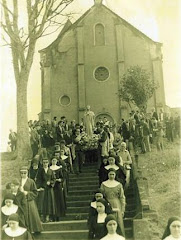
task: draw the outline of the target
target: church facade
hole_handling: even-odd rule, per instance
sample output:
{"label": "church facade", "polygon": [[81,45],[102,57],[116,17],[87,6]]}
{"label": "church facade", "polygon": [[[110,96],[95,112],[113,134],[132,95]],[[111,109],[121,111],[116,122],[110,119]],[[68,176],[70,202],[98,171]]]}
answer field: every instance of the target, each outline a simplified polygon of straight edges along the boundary
{"label": "church facade", "polygon": [[120,84],[122,76],[128,67],[137,65],[141,66],[151,72],[151,77],[159,84],[159,88],[149,102],[148,107],[164,108],[165,104],[165,99],[162,66],[162,54],[161,50],[162,44],[152,40],[112,11],[103,4],[101,0],[95,0],[95,4],[73,24],[68,20],[66,24],[55,41],[45,49],[40,50],[41,75],[42,87],[42,110],[41,115],[43,119],[52,119],[55,115],[58,119],[62,116],[66,116],[69,121],[74,119],[80,122],[83,116],[86,106],[90,105],[95,114],[96,118],[105,116],[110,120],[114,120],[119,123],[120,118],[127,118],[130,110],[125,102],[122,102],[120,96]]}

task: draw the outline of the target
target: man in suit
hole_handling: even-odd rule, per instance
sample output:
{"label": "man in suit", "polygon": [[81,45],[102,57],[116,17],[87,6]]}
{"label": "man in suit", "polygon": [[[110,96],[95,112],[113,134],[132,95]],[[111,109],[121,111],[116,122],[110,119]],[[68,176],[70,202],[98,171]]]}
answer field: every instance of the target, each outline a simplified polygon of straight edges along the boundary
{"label": "man in suit", "polygon": [[16,132],[13,132],[11,128],[10,130],[9,138],[11,145],[11,151],[15,151],[16,150],[17,136]]}

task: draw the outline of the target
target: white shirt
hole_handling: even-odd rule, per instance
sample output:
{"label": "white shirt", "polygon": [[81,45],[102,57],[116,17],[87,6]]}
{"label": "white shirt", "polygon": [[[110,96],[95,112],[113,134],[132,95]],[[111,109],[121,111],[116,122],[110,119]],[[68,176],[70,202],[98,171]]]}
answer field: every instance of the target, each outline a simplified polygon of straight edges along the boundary
{"label": "white shirt", "polygon": [[115,168],[113,169],[118,170],[120,168],[115,164],[113,165],[109,165],[105,166],[105,169],[108,170],[111,168]]}
{"label": "white shirt", "polygon": [[175,238],[171,235],[167,236],[164,240],[181,240],[181,235],[179,238]]}
{"label": "white shirt", "polygon": [[108,234],[104,237],[99,240],[125,240],[125,238],[124,237],[119,235],[116,233],[114,234]]}
{"label": "white shirt", "polygon": [[28,178],[27,176],[26,178],[22,178],[21,181],[21,185],[23,188]]}
{"label": "white shirt", "polygon": [[15,231],[12,231],[10,227],[6,227],[8,228],[4,228],[6,229],[4,230],[7,235],[11,237],[16,237],[20,236],[28,230],[26,229],[21,227],[17,227],[19,228]]}
{"label": "white shirt", "polygon": [[121,183],[115,180],[109,180],[109,179],[105,181],[101,184],[105,185],[105,186],[110,188],[118,186],[118,185]]}
{"label": "white shirt", "polygon": [[48,169],[49,168],[44,168],[45,173],[47,173]]}
{"label": "white shirt", "polygon": [[106,216],[107,218],[107,214],[106,213],[100,214],[98,213],[97,219],[97,223],[104,223],[105,221]]}
{"label": "white shirt", "polygon": [[61,168],[62,167],[55,165],[50,166],[50,169],[53,170],[57,170]]}
{"label": "white shirt", "polygon": [[91,202],[91,207],[95,208],[96,210],[96,200],[95,202]]}
{"label": "white shirt", "polygon": [[7,207],[6,205],[2,207],[1,208],[2,213],[7,216],[8,216],[17,212],[18,208],[18,206],[14,204],[13,203],[11,207]]}

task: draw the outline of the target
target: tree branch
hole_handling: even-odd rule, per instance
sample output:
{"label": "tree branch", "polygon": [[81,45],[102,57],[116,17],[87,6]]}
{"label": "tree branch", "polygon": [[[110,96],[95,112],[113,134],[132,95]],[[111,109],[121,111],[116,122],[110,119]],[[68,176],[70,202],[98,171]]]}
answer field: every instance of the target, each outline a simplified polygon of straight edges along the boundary
{"label": "tree branch", "polygon": [[13,14],[11,10],[5,5],[3,4],[5,3],[1,3],[0,1],[0,3],[4,10],[4,7],[13,17]]}
{"label": "tree branch", "polygon": [[2,7],[3,5],[4,15],[6,26],[7,30],[6,28],[6,32],[11,39],[16,42],[18,42],[17,36],[15,35],[12,28],[12,24],[10,20],[8,12],[10,12],[6,9],[8,9],[7,5],[7,1],[6,0],[2,0],[3,2]]}
{"label": "tree branch", "polygon": [[58,29],[64,24],[60,25],[53,31],[49,33],[43,35],[43,33],[44,33],[46,29],[44,29],[44,31],[42,33],[41,37],[47,36],[50,35],[58,30]]}
{"label": "tree branch", "polygon": [[45,25],[46,22],[49,14],[51,10],[54,3],[54,2],[53,0],[51,1],[52,0],[47,0],[46,8],[43,16],[42,19],[41,23],[39,24],[39,28],[36,33],[36,38],[40,38],[38,37],[42,35],[41,34]]}
{"label": "tree branch", "polygon": [[11,47],[11,43],[7,41],[4,35],[2,33],[1,35],[2,39],[6,44],[0,46],[6,46],[10,45]]}
{"label": "tree branch", "polygon": [[13,11],[14,9],[13,16],[13,24],[14,32],[17,36],[18,34],[18,7],[17,0],[13,0]]}

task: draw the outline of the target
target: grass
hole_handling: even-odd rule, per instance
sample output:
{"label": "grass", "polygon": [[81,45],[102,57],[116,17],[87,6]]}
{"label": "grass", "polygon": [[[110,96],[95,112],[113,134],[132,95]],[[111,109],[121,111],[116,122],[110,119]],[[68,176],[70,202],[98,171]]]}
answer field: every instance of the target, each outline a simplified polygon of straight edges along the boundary
{"label": "grass", "polygon": [[7,183],[9,183],[10,180],[15,178],[19,179],[20,177],[19,170],[21,165],[26,165],[26,163],[18,162],[18,160],[12,160],[16,157],[14,157],[14,153],[10,152],[11,153],[2,153],[1,156],[1,190],[4,190]]}
{"label": "grass", "polygon": [[180,150],[180,143],[178,140],[173,143],[168,143],[165,139],[164,146],[164,151],[158,151],[153,144],[152,147],[152,152],[144,154],[139,156],[139,166],[142,168],[143,174],[148,180],[149,188],[149,199],[150,205],[152,209],[157,211],[158,217],[159,222],[158,227],[160,233],[160,237],[162,235],[167,222],[168,218],[172,216],[181,216],[181,192],[180,175],[181,171]]}

